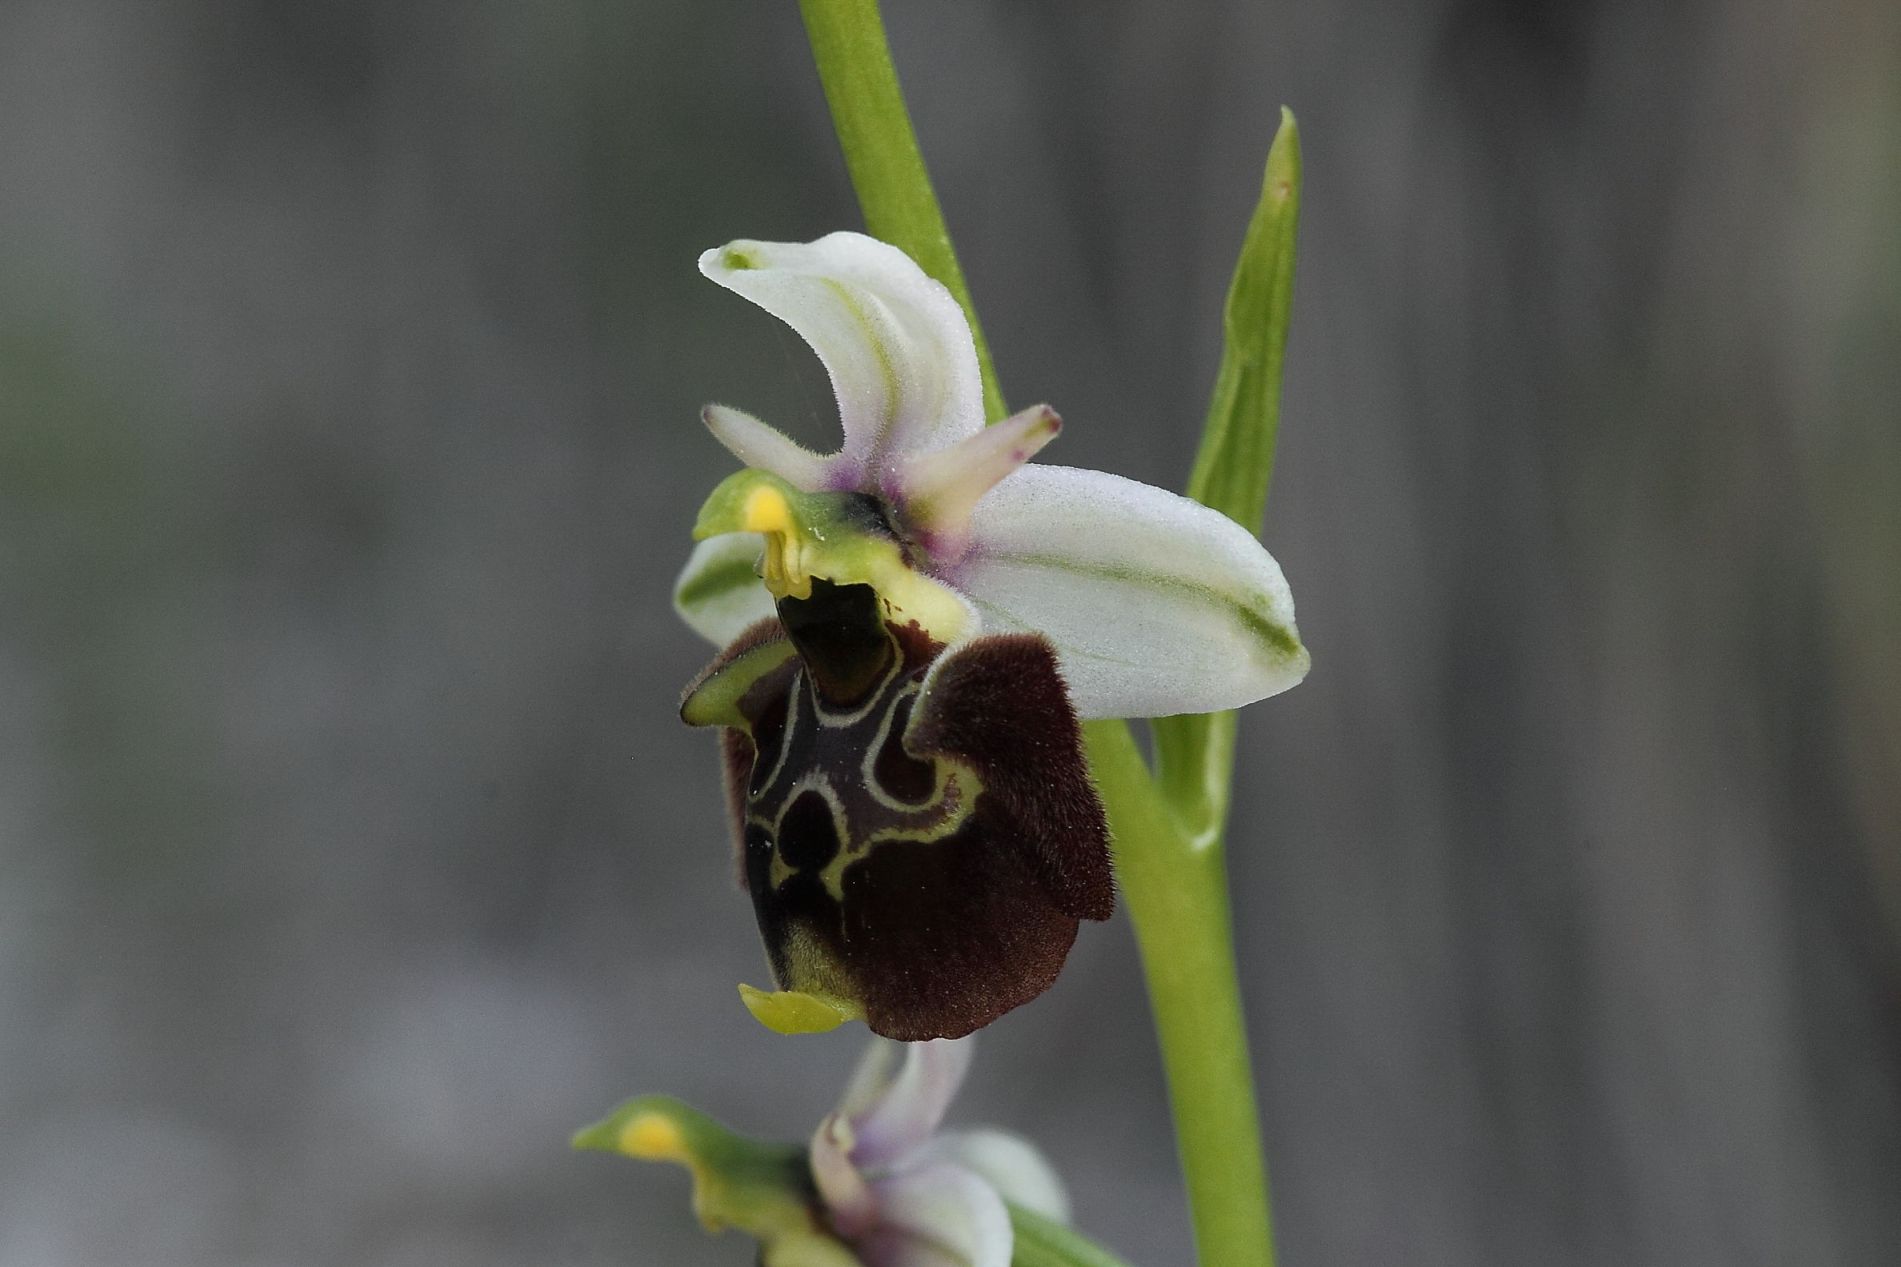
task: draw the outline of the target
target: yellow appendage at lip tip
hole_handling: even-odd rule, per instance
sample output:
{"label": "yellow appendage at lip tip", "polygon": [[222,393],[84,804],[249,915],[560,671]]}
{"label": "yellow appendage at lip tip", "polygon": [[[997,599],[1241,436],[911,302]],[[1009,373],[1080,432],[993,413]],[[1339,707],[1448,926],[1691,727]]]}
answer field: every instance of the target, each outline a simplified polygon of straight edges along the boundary
{"label": "yellow appendage at lip tip", "polygon": [[755,1019],[774,1032],[789,1035],[828,1032],[859,1014],[832,1000],[808,993],[796,991],[765,992],[743,982],[738,988],[742,1000]]}
{"label": "yellow appendage at lip tip", "polygon": [[660,1113],[648,1112],[635,1115],[622,1129],[619,1140],[620,1151],[641,1160],[668,1161],[689,1161],[683,1133],[675,1122]]}

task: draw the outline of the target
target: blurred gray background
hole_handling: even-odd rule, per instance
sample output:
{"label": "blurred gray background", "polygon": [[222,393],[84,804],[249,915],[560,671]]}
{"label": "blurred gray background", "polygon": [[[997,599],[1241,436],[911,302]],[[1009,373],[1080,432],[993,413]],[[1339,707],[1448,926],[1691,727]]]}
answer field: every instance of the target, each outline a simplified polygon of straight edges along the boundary
{"label": "blurred gray background", "polygon": [[[706,656],[666,602],[698,500],[732,465],[695,419],[717,397],[823,445],[836,427],[822,372],[795,336],[695,274],[695,253],[735,236],[800,239],[859,224],[791,0],[560,0],[550,3],[0,2],[0,1263],[7,1267],[750,1263],[749,1245],[698,1233],[680,1172],[566,1150],[567,1133],[635,1091],[672,1090],[757,1133],[802,1136],[834,1099],[861,1035],[777,1040],[746,1017],[732,988],[764,973],[747,901],[731,885],[711,738],[676,724],[675,693]],[[1280,103],[1300,112],[1308,180],[1280,462],[1265,535],[1293,582],[1316,671],[1301,688],[1248,713],[1233,854],[1239,933],[1286,1264],[1884,1264],[1901,1260],[1901,10],[1889,0],[1330,3],[890,0],[896,55],[1011,398],[1055,403],[1070,424],[1052,459],[1179,485],[1217,357],[1218,307]],[[1040,1139],[1073,1184],[1080,1223],[1146,1267],[1186,1263],[1187,1224],[1129,931],[1088,928],[1058,988],[988,1031],[959,1119],[1005,1124]]]}

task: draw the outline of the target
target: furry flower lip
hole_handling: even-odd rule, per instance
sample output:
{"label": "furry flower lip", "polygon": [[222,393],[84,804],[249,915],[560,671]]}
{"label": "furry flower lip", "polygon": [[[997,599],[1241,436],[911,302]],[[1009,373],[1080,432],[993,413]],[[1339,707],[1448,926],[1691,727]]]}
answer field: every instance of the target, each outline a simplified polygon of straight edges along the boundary
{"label": "furry flower lip", "polygon": [[784,320],[813,347],[831,376],[845,435],[839,452],[821,456],[739,410],[709,405],[705,423],[747,467],[720,484],[703,507],[674,602],[689,626],[725,648],[689,688],[681,712],[688,723],[721,727],[740,862],[779,990],[741,990],[760,1020],[785,1032],[820,1029],[860,1016],[878,1033],[911,1040],[964,1035],[1041,993],[1055,979],[1082,919],[1106,919],[1114,902],[1107,832],[1082,750],[1078,717],[1145,717],[1233,708],[1294,686],[1309,667],[1281,569],[1244,527],[1186,498],[1107,473],[1029,463],[1063,426],[1045,405],[985,427],[975,343],[956,300],[898,249],[859,234],[835,233],[808,244],[739,241],[701,256],[701,272]]}

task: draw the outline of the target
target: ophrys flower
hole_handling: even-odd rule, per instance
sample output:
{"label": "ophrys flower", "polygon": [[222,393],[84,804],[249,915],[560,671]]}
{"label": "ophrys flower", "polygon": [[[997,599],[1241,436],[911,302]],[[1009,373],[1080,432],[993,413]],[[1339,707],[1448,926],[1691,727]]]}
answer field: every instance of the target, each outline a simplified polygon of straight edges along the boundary
{"label": "ophrys flower", "polygon": [[1066,1223],[1069,1205],[1061,1181],[1033,1145],[994,1128],[945,1132],[938,1128],[970,1065],[970,1040],[899,1044],[877,1039],[867,1051],[837,1108],[823,1120],[805,1150],[746,1139],[669,1096],[628,1101],[600,1123],[577,1134],[575,1144],[684,1165],[693,1175],[695,1208],[708,1229],[738,1228],[762,1242],[761,1261],[771,1267],[1010,1267],[1015,1242],[1012,1209],[1058,1224]]}
{"label": "ophrys flower", "polygon": [[905,1044],[900,1066],[897,1045],[881,1041],[870,1047],[838,1108],[821,1123],[809,1147],[811,1170],[832,1230],[852,1245],[868,1267],[923,1267],[936,1264],[976,1267],[1008,1267],[1013,1245],[1010,1204],[1060,1223],[1068,1219],[1068,1201],[1059,1178],[1033,1146],[1013,1135],[990,1129],[944,1132],[937,1128],[970,1067],[972,1039]]}
{"label": "ophrys flower", "polygon": [[748,997],[763,1020],[782,1028],[814,1028],[859,1014],[878,1032],[908,1039],[963,1035],[1048,988],[1083,918],[1106,918],[1113,902],[1106,830],[1082,753],[1077,717],[1148,717],[1235,707],[1294,685],[1308,666],[1281,571],[1250,533],[1222,515],[1169,492],[1100,472],[1025,463],[1061,430],[1057,415],[1041,405],[985,429],[974,346],[958,304],[899,250],[861,235],[838,233],[809,244],[736,243],[701,256],[701,271],[788,322],[821,356],[839,401],[845,444],[821,457],[740,411],[709,406],[707,425],[749,467],[720,484],[702,510],[675,601],[692,627],[727,647],[688,692],[683,717],[726,728],[729,781],[743,869],[782,995]]}

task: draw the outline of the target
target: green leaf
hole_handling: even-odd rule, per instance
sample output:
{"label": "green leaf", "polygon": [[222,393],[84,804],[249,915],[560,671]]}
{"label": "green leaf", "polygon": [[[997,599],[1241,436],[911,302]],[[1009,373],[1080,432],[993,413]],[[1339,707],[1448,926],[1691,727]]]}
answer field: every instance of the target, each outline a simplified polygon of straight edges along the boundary
{"label": "green leaf", "polygon": [[[1249,224],[1224,309],[1224,351],[1187,494],[1232,518],[1250,531],[1258,532],[1272,472],[1278,428],[1283,362],[1291,309],[1301,173],[1299,134],[1292,113],[1283,107],[1281,124],[1269,151],[1260,199]],[[1192,840],[1205,847],[1218,841],[1228,810],[1236,728],[1234,713],[1164,717],[1153,722],[1158,781],[1165,797]]]}
{"label": "green leaf", "polygon": [[1251,219],[1229,291],[1224,314],[1225,348],[1187,495],[1230,516],[1253,532],[1259,529],[1272,470],[1278,425],[1282,368],[1292,298],[1301,173],[1300,145],[1295,117],[1283,107],[1281,123],[1269,152],[1260,199]]}
{"label": "green leaf", "polygon": [[1028,1210],[1011,1205],[1010,1214],[1015,1236],[1012,1267],[1129,1267],[1125,1262],[1067,1227]]}

